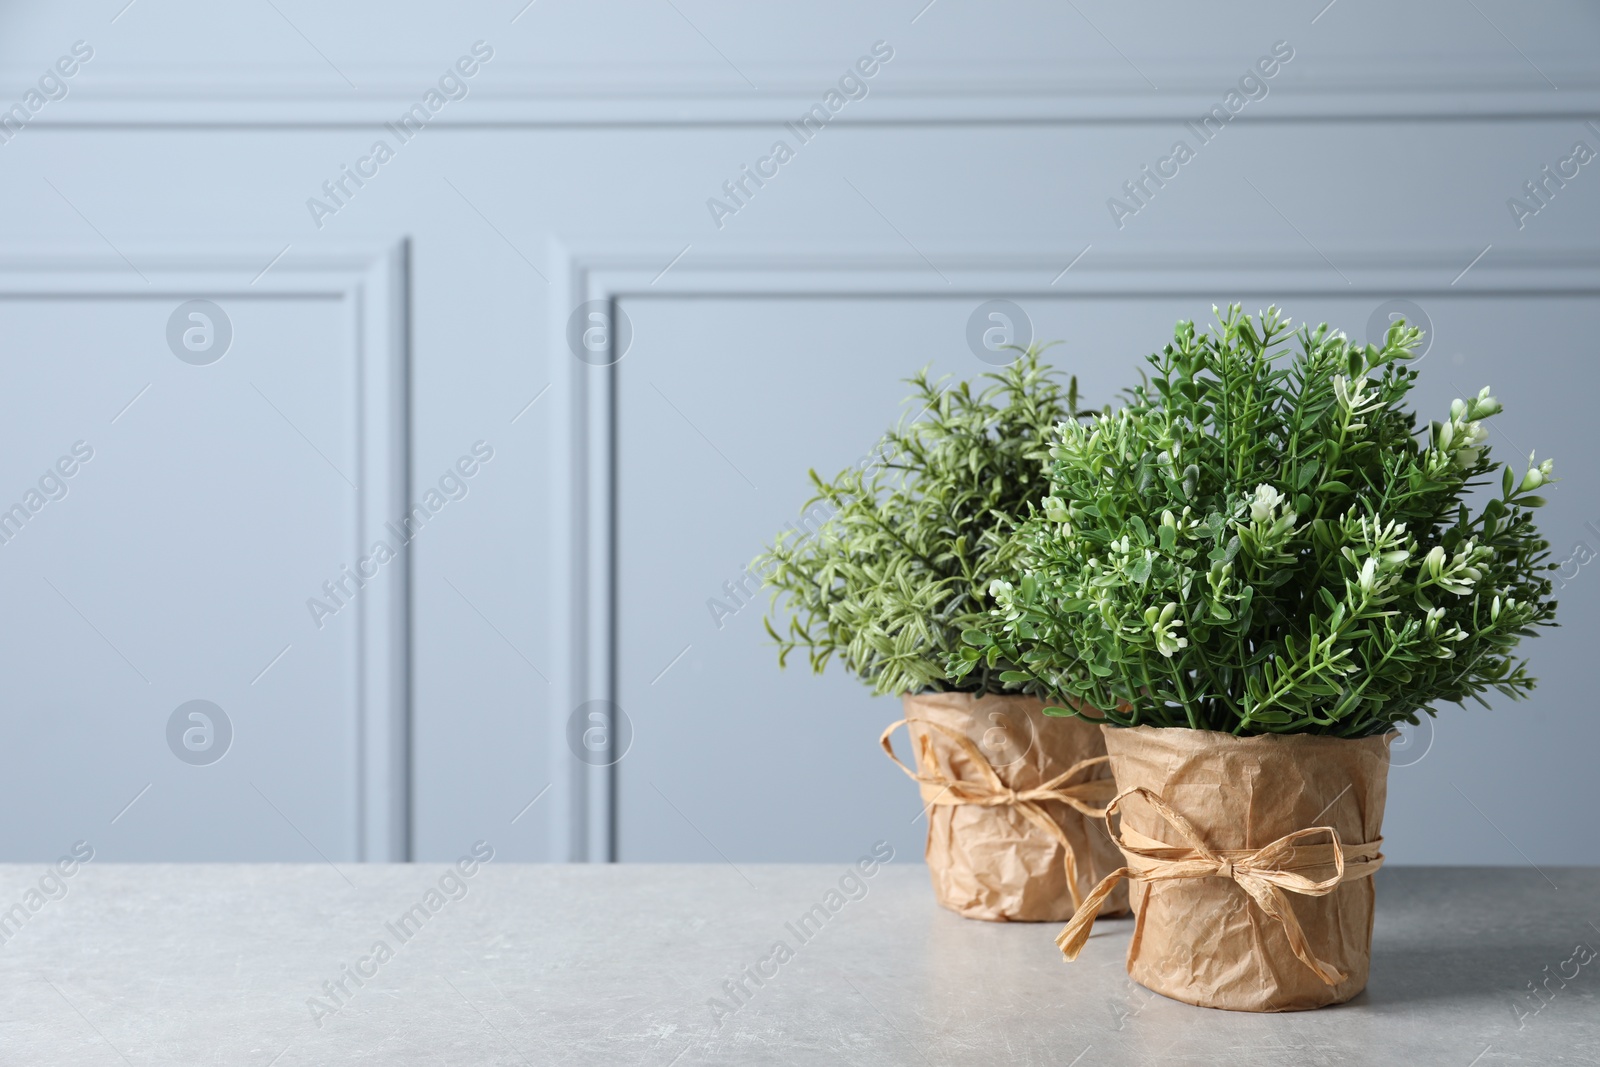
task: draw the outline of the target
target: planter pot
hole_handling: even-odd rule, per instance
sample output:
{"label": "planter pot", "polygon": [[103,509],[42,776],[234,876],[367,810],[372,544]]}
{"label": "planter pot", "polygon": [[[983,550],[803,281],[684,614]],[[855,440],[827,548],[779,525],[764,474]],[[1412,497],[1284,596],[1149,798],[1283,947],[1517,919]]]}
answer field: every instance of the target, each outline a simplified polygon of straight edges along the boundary
{"label": "planter pot", "polygon": [[[928,819],[926,858],[938,903],[966,917],[996,921],[1059,921],[1067,918],[1101,878],[1119,864],[1120,856],[1104,831],[1101,813],[1114,792],[1099,725],[1082,719],[1045,717],[1041,700],[1026,696],[937,693],[904,696],[903,704],[917,770],[913,772],[896,758],[889,737],[901,722],[884,732],[882,743],[888,755],[919,783]],[[1126,912],[1126,892],[1110,893],[1099,908],[1102,915]]]}
{"label": "planter pot", "polygon": [[[1355,740],[1301,735],[1238,736],[1186,729],[1104,728],[1119,795],[1107,811],[1127,865],[1096,889],[1090,900],[1124,876],[1133,880],[1132,904],[1138,918],[1126,962],[1130,978],[1156,992],[1194,1005],[1257,1012],[1304,1010],[1347,1001],[1367,985],[1374,901],[1373,874],[1381,864],[1381,830],[1392,734]],[[1081,947],[1094,918],[1086,904],[1057,942],[1071,959]]]}

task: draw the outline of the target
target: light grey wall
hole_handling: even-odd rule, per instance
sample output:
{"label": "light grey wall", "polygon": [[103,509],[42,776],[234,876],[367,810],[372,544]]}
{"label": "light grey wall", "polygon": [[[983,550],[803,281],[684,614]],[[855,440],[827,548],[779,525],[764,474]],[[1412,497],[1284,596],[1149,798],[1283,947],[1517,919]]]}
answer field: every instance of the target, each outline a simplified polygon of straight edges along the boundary
{"label": "light grey wall", "polygon": [[[1496,446],[1557,456],[1562,477],[1545,519],[1559,558],[1600,550],[1597,486],[1582,462],[1600,276],[1592,163],[1520,226],[1506,202],[1580,140],[1600,150],[1597,15],[1581,3],[1254,4],[830,3],[774,7],[698,2],[229,5],[112,2],[70,11],[8,4],[0,13],[0,106],[10,106],[80,39],[95,55],[0,146],[0,187],[10,208],[0,248],[0,503],[9,505],[79,438],[96,457],[0,551],[7,741],[0,763],[0,859],[50,858],[81,837],[110,859],[444,858],[485,837],[508,859],[840,860],[885,837],[906,857],[921,848],[915,793],[874,747],[896,709],[843,677],[778,672],[753,607],[715,627],[706,607],[804,497],[806,468],[835,469],[866,452],[899,411],[900,378],[925,362],[964,376],[987,369],[965,345],[967,319],[982,299],[1012,298],[1093,400],[1109,397],[1182,318],[1235,298],[1359,332],[1384,301],[1411,299],[1435,326],[1417,400],[1426,412],[1487,383],[1507,402]],[[1600,862],[1587,663],[1600,595],[1588,566],[1563,590],[1562,626],[1529,648],[1542,688],[1527,704],[1451,709],[1392,776],[1387,853],[1407,863]],[[482,441],[495,450],[399,559],[318,630],[304,602]],[[1295,54],[1226,128],[1120,226],[1107,201],[1159,159],[1280,40]],[[234,324],[232,348],[209,367],[181,362],[166,342],[166,321],[190,298],[213,299]],[[581,764],[567,743],[570,718],[588,700],[612,700],[631,719],[631,747],[611,769]],[[567,318],[587,299],[624,309],[632,346],[611,368],[580,362],[566,347]],[[191,698],[224,707],[235,733],[225,758],[195,767],[170,751],[167,720]],[[880,40],[895,55],[809,144],[785,129]],[[480,39],[495,53],[413,141],[385,130]],[[319,228],[306,202],[382,137],[399,150]],[[706,202],[783,138],[796,155],[719,228]]]}

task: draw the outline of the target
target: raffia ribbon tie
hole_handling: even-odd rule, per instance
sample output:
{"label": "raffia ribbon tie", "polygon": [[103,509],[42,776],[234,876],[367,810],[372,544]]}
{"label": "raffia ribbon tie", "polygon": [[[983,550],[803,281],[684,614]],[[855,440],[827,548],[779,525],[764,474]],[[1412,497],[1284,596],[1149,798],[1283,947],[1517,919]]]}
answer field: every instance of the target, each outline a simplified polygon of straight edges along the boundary
{"label": "raffia ribbon tie", "polygon": [[[1156,881],[1220,877],[1237,883],[1268,916],[1281,924],[1293,953],[1327,985],[1336,985],[1348,976],[1313,954],[1284,892],[1310,897],[1325,897],[1342,883],[1372,876],[1382,865],[1381,841],[1345,846],[1334,828],[1327,826],[1309,827],[1286,835],[1257,850],[1214,850],[1208,847],[1190,822],[1171,808],[1160,795],[1139,786],[1119,793],[1106,808],[1107,825],[1125,798],[1136,794],[1151,805],[1187,844],[1181,848],[1120,827],[1110,832],[1128,864],[1105,877],[1082,902],[1055,941],[1067,960],[1074,960],[1087,940],[1100,905],[1122,878]],[[1302,872],[1332,865],[1333,876],[1317,881]],[[1323,834],[1328,840],[1317,843],[1302,843]]]}
{"label": "raffia ribbon tie", "polygon": [[[1063,803],[1093,819],[1103,818],[1105,809],[1091,805],[1109,800],[1115,788],[1109,777],[1065,785],[1068,780],[1090,768],[1107,763],[1110,757],[1102,756],[1079,761],[1060,774],[1034,787],[1018,790],[1005,783],[991,763],[969,738],[936,722],[919,719],[914,722],[925,729],[937,731],[952,741],[966,756],[980,778],[949,779],[936,772],[921,775],[905,765],[894,752],[891,737],[895,730],[911,721],[903,719],[891,724],[880,737],[880,744],[890,759],[921,786],[925,799],[935,789],[928,806],[974,805],[984,807],[1012,807],[1052,838],[1062,848],[1067,885],[1075,908],[1081,909],[1084,899],[1078,888],[1077,856],[1063,829],[1042,805],[1050,801]],[[923,756],[918,765],[932,768],[937,766],[924,734]]]}

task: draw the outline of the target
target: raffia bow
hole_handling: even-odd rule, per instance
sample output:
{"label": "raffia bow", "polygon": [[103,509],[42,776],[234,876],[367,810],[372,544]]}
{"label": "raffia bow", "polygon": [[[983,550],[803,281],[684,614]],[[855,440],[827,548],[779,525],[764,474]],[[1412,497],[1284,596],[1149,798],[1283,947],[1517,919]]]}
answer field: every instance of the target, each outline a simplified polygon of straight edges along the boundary
{"label": "raffia bow", "polygon": [[[1015,790],[1003,781],[995,769],[969,738],[934,721],[902,719],[890,725],[880,737],[880,744],[890,759],[923,788],[925,798],[930,787],[939,790],[928,802],[929,806],[953,806],[1012,807],[1054,839],[1062,849],[1067,885],[1075,908],[1081,909],[1084,899],[1078,888],[1077,856],[1063,829],[1042,806],[1047,802],[1061,802],[1095,820],[1103,817],[1106,809],[1090,806],[1094,802],[1104,802],[1114,793],[1114,783],[1106,777],[1066,786],[1067,781],[1087,769],[1108,762],[1109,757],[1101,756],[1076,762],[1064,772],[1035,787]],[[938,731],[957,745],[980,775],[982,779],[949,779],[937,773],[919,774],[904,764],[894,752],[891,739],[892,732],[911,721],[924,728]],[[933,767],[932,758],[922,761]]]}
{"label": "raffia bow", "polygon": [[[1371,876],[1382,866],[1381,841],[1345,846],[1332,826],[1309,827],[1286,835],[1259,849],[1215,850],[1208,847],[1190,822],[1171,808],[1161,796],[1139,786],[1119,793],[1106,808],[1107,826],[1125,797],[1140,795],[1188,844],[1180,848],[1119,827],[1110,833],[1129,864],[1106,876],[1085,899],[1055,941],[1067,960],[1075,960],[1088,938],[1100,904],[1123,878],[1153,881],[1218,877],[1229,879],[1239,885],[1267,916],[1281,923],[1293,953],[1328,986],[1344,981],[1347,975],[1314,955],[1284,892],[1319,898],[1333,892],[1341,883]],[[1319,881],[1299,872],[1330,866],[1334,868],[1333,876]],[[1325,833],[1328,842],[1302,845],[1304,840]]]}

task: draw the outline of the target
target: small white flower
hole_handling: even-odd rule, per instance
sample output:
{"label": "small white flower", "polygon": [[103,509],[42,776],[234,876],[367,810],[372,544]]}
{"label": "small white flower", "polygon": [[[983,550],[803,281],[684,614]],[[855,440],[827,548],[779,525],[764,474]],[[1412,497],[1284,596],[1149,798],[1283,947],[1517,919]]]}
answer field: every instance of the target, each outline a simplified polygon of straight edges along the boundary
{"label": "small white flower", "polygon": [[1183,620],[1175,618],[1178,607],[1177,603],[1167,603],[1158,615],[1153,607],[1146,610],[1146,619],[1156,640],[1158,652],[1164,657],[1170,658],[1178,651],[1188,646],[1187,639],[1176,635],[1174,629],[1183,625]]}
{"label": "small white flower", "polygon": [[1437,632],[1438,626],[1445,613],[1445,609],[1436,607],[1427,611],[1425,615],[1425,632],[1430,636],[1434,636]]}
{"label": "small white flower", "polygon": [[1371,381],[1364,375],[1350,381],[1340,374],[1333,377],[1333,385],[1338,401],[1351,415],[1360,415],[1372,410],[1381,403],[1381,398],[1368,396],[1366,390]]}
{"label": "small white flower", "polygon": [[1275,509],[1287,499],[1270,484],[1262,483],[1257,486],[1253,498],[1250,502],[1250,512],[1252,521],[1258,523],[1271,522]]}
{"label": "small white flower", "polygon": [[1363,593],[1372,593],[1376,581],[1377,559],[1369,556],[1363,564],[1358,576],[1358,585]]}

